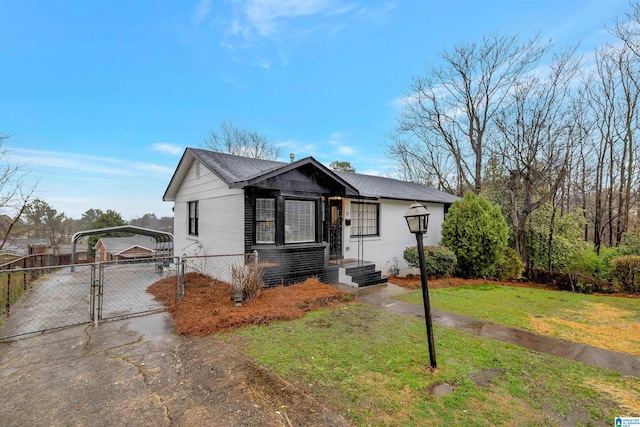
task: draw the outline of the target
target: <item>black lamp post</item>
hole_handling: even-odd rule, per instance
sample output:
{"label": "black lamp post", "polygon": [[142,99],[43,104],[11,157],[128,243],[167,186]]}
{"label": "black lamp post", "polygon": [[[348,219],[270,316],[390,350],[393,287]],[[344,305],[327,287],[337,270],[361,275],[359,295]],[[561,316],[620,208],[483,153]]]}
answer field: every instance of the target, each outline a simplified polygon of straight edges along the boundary
{"label": "black lamp post", "polygon": [[404,216],[411,232],[416,236],[420,267],[420,272],[426,325],[429,350],[430,364],[433,372],[437,368],[436,361],[435,347],[433,334],[431,313],[428,290],[427,276],[424,252],[423,237],[427,230],[428,222],[430,213],[424,206],[419,203],[413,203]]}

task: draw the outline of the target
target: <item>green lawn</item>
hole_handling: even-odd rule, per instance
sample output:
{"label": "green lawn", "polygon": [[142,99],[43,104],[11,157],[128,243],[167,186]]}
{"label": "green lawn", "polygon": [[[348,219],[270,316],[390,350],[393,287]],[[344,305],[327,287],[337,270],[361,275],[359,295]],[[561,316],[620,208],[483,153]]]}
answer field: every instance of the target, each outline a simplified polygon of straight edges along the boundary
{"label": "green lawn", "polygon": [[[640,299],[632,298],[588,295],[575,293],[497,285],[476,285],[429,290],[432,308],[464,315],[508,326],[512,326],[609,349],[640,355]],[[422,305],[421,291],[397,297],[400,300]]]}
{"label": "green lawn", "polygon": [[[433,374],[428,368],[428,353],[423,320],[394,314],[365,306],[347,306],[310,313],[303,319],[241,329],[228,336],[229,341],[239,346],[253,358],[334,408],[358,426],[406,426],[445,425],[483,426],[494,425],[612,425],[615,416],[640,416],[640,378],[623,378],[618,374],[570,361],[531,352],[521,348],[442,327],[434,327],[439,370]],[[453,392],[436,398],[429,390],[442,382],[453,386]]]}

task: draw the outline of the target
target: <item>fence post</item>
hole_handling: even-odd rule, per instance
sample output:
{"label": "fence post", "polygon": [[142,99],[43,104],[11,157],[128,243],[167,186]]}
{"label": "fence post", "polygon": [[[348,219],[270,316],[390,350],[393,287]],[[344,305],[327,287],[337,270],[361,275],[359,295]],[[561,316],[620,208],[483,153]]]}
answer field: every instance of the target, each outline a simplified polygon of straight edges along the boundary
{"label": "fence post", "polygon": [[96,309],[97,313],[95,322],[97,327],[97,322],[102,319],[103,300],[104,288],[103,290],[104,284],[104,265],[99,263],[97,265],[98,269],[97,288],[97,294]]}
{"label": "fence post", "polygon": [[184,266],[185,262],[184,258],[180,258],[176,257],[175,262],[176,260],[176,299],[175,297],[176,302],[184,301],[185,291],[185,270]]}
{"label": "fence post", "polygon": [[7,277],[7,290],[6,309],[6,315],[8,316],[10,313],[10,308],[11,302],[10,304],[11,292],[11,274],[12,273],[8,272]]}
{"label": "fence post", "polygon": [[95,321],[95,285],[96,275],[95,264],[92,264],[91,266],[90,293],[90,319],[91,321]]}

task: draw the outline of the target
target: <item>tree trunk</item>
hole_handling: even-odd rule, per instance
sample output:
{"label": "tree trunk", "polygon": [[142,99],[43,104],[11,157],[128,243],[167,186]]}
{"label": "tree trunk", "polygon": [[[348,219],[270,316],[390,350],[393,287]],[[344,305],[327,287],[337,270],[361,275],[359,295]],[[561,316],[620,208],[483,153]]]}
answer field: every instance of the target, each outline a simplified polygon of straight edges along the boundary
{"label": "tree trunk", "polygon": [[549,232],[547,246],[547,252],[548,264],[547,268],[549,272],[553,270],[552,261],[552,254],[553,238],[555,222],[556,213],[557,209],[555,203],[555,194],[552,199],[552,213],[549,226]]}

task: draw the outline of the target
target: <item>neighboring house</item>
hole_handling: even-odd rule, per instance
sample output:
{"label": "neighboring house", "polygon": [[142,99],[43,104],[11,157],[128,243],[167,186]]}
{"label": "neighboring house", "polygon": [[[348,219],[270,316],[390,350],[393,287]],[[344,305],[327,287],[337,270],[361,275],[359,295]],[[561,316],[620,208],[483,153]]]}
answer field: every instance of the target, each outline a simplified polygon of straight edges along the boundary
{"label": "neighboring house", "polygon": [[102,262],[106,261],[127,260],[153,257],[156,253],[156,242],[153,237],[141,235],[136,235],[128,237],[104,237],[98,240],[94,247],[95,251],[95,259]]}
{"label": "neighboring house", "polygon": [[44,238],[9,238],[5,243],[5,244],[0,252],[8,254],[13,254],[19,256],[24,256],[34,254],[44,254],[48,253],[50,248],[48,239]]}
{"label": "neighboring house", "polygon": [[[404,248],[416,245],[415,236],[408,231],[404,215],[412,202],[422,202],[431,213],[425,245],[437,245],[441,237],[441,225],[447,209],[458,197],[421,185],[382,177],[333,171],[311,157],[288,163],[248,158],[187,147],[162,199],[174,203],[174,241],[175,255],[213,255],[258,252],[261,260],[271,264],[264,275],[267,284],[290,283],[317,275],[323,280],[361,286],[385,281],[379,273],[405,273],[410,270],[403,258]],[[352,261],[365,266],[354,270]]]}

